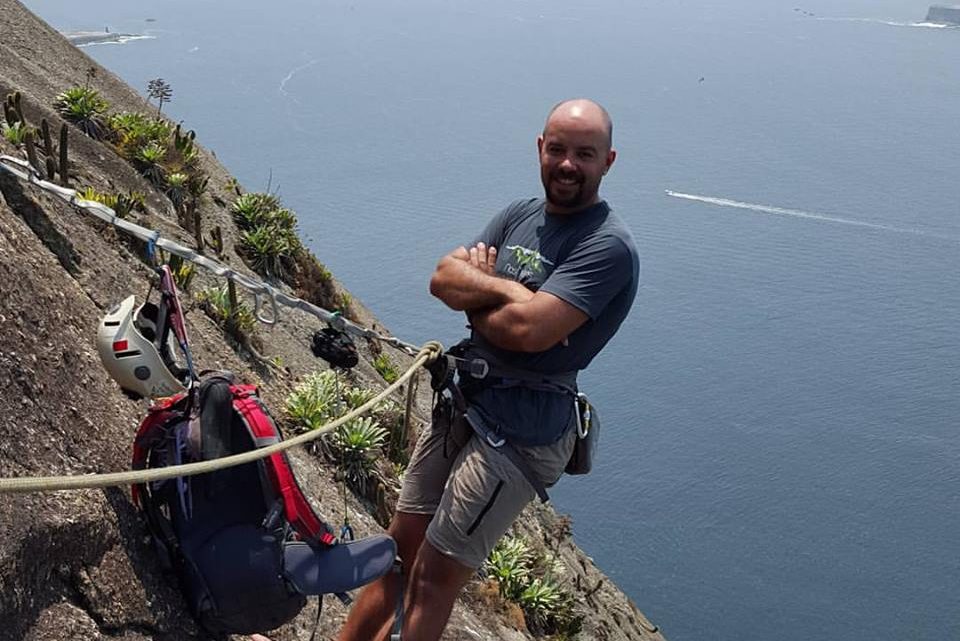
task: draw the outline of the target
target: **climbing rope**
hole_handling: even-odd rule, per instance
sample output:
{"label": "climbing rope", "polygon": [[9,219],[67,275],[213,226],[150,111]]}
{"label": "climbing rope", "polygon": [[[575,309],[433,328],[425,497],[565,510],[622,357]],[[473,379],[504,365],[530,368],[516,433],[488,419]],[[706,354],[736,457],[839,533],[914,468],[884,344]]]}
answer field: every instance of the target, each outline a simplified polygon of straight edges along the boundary
{"label": "climbing rope", "polygon": [[85,489],[125,486],[207,473],[256,461],[314,440],[372,409],[399,387],[413,377],[419,367],[431,363],[443,353],[442,344],[431,340],[421,348],[409,368],[395,381],[366,403],[321,427],[288,440],[266,447],[217,459],[161,468],[101,474],[40,477],[0,478],[0,494]]}
{"label": "climbing rope", "polygon": [[[206,269],[249,290],[254,295],[254,314],[260,322],[270,325],[276,323],[279,318],[278,304],[305,312],[318,318],[336,329],[360,338],[373,339],[392,346],[412,356],[419,351],[417,346],[360,326],[344,318],[341,314],[324,309],[309,302],[287,294],[266,283],[236,271],[189,248],[161,236],[159,231],[148,229],[119,217],[114,210],[101,203],[80,198],[76,190],[63,187],[42,179],[28,161],[7,155],[0,155],[0,169],[44,190],[124,232],[146,243],[149,253],[161,249]],[[271,313],[265,316],[262,309],[265,303],[270,305]]]}

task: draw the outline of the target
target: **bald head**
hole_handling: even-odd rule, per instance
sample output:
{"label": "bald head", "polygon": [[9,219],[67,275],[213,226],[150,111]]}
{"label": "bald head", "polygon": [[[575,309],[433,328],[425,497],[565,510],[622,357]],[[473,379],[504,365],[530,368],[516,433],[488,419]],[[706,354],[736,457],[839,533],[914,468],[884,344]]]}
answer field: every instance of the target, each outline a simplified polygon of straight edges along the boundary
{"label": "bald head", "polygon": [[594,124],[605,129],[607,136],[607,148],[612,150],[613,123],[608,113],[604,107],[592,100],[583,98],[565,100],[556,104],[549,112],[544,127],[544,135],[546,135],[553,119],[568,119],[580,122],[585,125]]}

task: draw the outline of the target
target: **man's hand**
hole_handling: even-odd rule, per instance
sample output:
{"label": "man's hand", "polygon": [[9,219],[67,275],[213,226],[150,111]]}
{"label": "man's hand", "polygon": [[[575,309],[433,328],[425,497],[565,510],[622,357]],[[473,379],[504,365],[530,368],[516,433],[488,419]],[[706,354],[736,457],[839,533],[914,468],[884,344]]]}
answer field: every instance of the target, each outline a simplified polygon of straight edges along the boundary
{"label": "man's hand", "polygon": [[469,250],[461,246],[440,260],[430,282],[430,292],[452,309],[459,311],[470,311],[501,306],[513,302],[523,302],[533,297],[533,293],[522,284],[512,280],[501,278],[495,275],[496,250],[481,243]]}
{"label": "man's hand", "polygon": [[488,247],[481,242],[469,250],[469,257],[470,263],[488,275],[494,275],[497,256],[497,248],[492,246]]}

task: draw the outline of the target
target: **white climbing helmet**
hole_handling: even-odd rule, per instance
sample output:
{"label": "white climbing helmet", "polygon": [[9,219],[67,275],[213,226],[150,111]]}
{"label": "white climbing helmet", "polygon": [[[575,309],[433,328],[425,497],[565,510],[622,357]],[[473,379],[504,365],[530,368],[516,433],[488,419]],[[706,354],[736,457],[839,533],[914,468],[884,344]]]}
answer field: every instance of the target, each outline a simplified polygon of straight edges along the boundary
{"label": "white climbing helmet", "polygon": [[111,308],[101,320],[98,329],[97,346],[102,363],[110,375],[126,392],[151,398],[170,396],[185,390],[185,385],[188,375],[175,361],[176,345],[169,331],[164,331],[165,336],[157,336],[159,311],[156,305],[148,302],[136,308],[135,297],[131,295],[120,303]]}

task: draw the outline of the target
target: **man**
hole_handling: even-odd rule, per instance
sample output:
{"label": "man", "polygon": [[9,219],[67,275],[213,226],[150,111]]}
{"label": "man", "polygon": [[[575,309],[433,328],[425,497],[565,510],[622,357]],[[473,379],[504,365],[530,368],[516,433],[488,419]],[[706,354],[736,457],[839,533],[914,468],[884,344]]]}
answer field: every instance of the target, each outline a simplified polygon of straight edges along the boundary
{"label": "man", "polygon": [[[494,218],[470,249],[460,247],[441,259],[431,280],[430,292],[454,310],[465,311],[473,331],[467,357],[478,354],[507,369],[568,378],[586,366],[614,334],[633,303],[640,267],[632,235],[599,196],[600,183],[617,156],[612,147],[612,123],[605,109],[591,100],[579,99],[562,102],[552,109],[537,143],[545,198],[515,202]],[[407,574],[404,641],[436,641],[441,635],[459,592],[536,491],[516,464],[474,432],[462,415],[444,421],[436,410],[433,425],[420,436],[389,531],[396,540]],[[553,485],[562,474],[576,440],[574,405],[570,393],[548,386],[461,380],[472,420],[484,424],[520,452],[544,486]],[[399,580],[393,575],[368,586],[358,598],[340,635],[339,641],[379,641],[389,636]]]}

